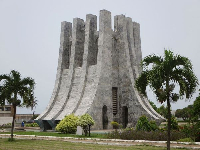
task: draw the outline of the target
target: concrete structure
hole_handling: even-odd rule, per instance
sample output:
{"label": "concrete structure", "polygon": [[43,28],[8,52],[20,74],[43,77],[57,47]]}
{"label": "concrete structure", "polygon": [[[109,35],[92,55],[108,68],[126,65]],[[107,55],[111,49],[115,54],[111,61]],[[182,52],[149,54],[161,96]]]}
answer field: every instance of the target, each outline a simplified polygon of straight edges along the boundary
{"label": "concrete structure", "polygon": [[108,129],[112,128],[110,121],[117,121],[125,126],[134,126],[141,115],[145,115],[159,123],[164,118],[155,112],[146,99],[140,96],[134,86],[135,80],[139,75],[141,71],[140,64],[142,58],[140,34],[140,26],[137,22],[132,22],[132,19],[121,15],[114,17],[114,31],[112,30],[111,23],[111,13],[105,10],[101,10],[99,20],[99,31],[97,31],[97,17],[90,14],[86,16],[86,21],[76,18],[73,21],[73,25],[69,22],[62,22],[61,27],[60,46],[57,73],[54,90],[50,101],[45,111],[36,119],[38,123],[43,130],[50,129],[54,129],[57,123],[67,115],[73,113],[76,115],[82,115],[86,113],[90,114],[96,122],[92,129]]}
{"label": "concrete structure", "polygon": [[0,117],[13,117],[14,111],[13,107],[11,106],[13,105],[3,105],[5,106],[0,106]]}

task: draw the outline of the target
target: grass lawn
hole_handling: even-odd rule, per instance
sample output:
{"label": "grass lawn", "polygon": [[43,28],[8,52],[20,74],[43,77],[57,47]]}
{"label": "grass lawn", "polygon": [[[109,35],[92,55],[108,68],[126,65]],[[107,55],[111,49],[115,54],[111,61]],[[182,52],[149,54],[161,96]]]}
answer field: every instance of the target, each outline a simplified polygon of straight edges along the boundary
{"label": "grass lawn", "polygon": [[[147,146],[113,146],[107,145],[89,144],[75,143],[60,141],[56,141],[38,140],[28,140],[14,139],[16,140],[12,142],[8,142],[8,139],[0,139],[0,150],[13,150],[17,149],[24,150],[63,150],[165,150],[166,148],[157,147]],[[171,150],[176,150],[174,149],[173,149]],[[182,149],[180,150],[185,150],[183,149]]]}
{"label": "grass lawn", "polygon": [[[92,132],[90,137],[88,136],[81,135],[71,134],[65,134],[54,132],[42,132],[26,131],[18,131],[14,132],[14,134],[21,135],[30,135],[45,136],[49,136],[64,137],[70,137],[85,138],[106,138],[105,135],[106,134],[101,134],[93,133]],[[10,132],[0,132],[0,134],[10,134]]]}

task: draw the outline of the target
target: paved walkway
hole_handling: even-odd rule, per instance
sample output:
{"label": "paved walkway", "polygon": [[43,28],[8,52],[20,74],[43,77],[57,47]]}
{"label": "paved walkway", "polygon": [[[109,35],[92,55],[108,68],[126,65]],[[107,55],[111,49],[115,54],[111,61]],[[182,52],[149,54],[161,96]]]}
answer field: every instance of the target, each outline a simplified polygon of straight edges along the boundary
{"label": "paved walkway", "polygon": [[[83,138],[65,137],[45,136],[27,135],[14,135],[14,138],[21,139],[26,139],[43,140],[56,140],[72,142],[79,143],[95,144],[110,145],[128,146],[141,145],[146,145],[162,147],[166,147],[166,141],[154,141],[136,140],[130,140],[112,139],[107,139],[89,138]],[[185,142],[175,142],[171,141],[171,147],[174,148],[183,148],[194,149],[198,149],[200,150],[200,142],[191,143]],[[0,134],[0,138],[9,138],[10,136],[10,134]]]}

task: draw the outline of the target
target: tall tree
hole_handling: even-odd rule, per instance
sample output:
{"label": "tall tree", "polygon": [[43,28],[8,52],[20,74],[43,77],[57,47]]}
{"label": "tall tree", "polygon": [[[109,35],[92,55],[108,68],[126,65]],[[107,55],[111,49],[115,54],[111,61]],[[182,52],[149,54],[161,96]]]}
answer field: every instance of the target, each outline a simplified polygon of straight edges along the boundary
{"label": "tall tree", "polygon": [[[193,104],[193,113],[195,114],[193,114],[195,122],[196,121],[198,121],[198,119],[200,116],[200,93],[199,94],[198,98],[197,96]],[[199,93],[200,91],[199,89]]]}
{"label": "tall tree", "polygon": [[22,79],[20,73],[14,70],[13,70],[9,73],[11,74],[6,74],[0,75],[0,86],[1,84],[0,93],[0,101],[1,105],[5,105],[6,102],[12,105],[14,111],[13,116],[11,134],[11,140],[13,140],[13,135],[14,125],[16,114],[16,108],[17,106],[21,107],[22,106],[33,107],[37,104],[35,100],[35,98],[33,92],[35,84],[35,83],[33,79],[28,77]]}
{"label": "tall tree", "polygon": [[[143,70],[140,76],[136,81],[135,85],[139,92],[145,96],[147,96],[146,91],[146,87],[149,85],[153,91],[156,95],[158,101],[162,103],[166,101],[167,101],[168,115],[167,114],[168,124],[168,130],[167,149],[170,150],[170,138],[171,120],[170,103],[171,101],[176,102],[179,98],[183,98],[185,94],[186,98],[191,98],[193,93],[194,93],[198,84],[198,80],[193,71],[191,62],[188,58],[180,56],[181,55],[175,55],[169,50],[165,50],[164,53],[164,57],[154,55],[150,55],[144,58],[142,62]],[[174,93],[175,86],[176,86],[179,85],[179,93]]]}

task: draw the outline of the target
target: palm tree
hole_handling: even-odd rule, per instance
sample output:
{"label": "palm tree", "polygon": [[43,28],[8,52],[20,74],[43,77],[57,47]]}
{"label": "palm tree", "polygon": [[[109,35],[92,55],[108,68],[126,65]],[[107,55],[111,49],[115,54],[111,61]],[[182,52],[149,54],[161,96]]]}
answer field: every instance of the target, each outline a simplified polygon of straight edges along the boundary
{"label": "palm tree", "polygon": [[35,83],[33,79],[28,77],[22,79],[20,73],[14,70],[12,70],[8,75],[6,74],[0,75],[0,81],[1,85],[0,92],[0,101],[1,105],[5,105],[6,101],[8,102],[6,103],[12,104],[13,110],[14,110],[12,123],[11,136],[11,140],[13,140],[13,136],[14,124],[16,113],[16,107],[19,106],[27,106],[34,107],[37,103],[35,102],[35,98],[33,94]]}
{"label": "palm tree", "polygon": [[[164,53],[164,57],[157,56],[153,54],[148,56],[143,59],[142,64],[143,70],[140,76],[139,77],[136,81],[135,85],[139,92],[145,96],[147,96],[146,92],[146,88],[148,84],[156,95],[158,101],[162,103],[166,101],[167,101],[167,112],[168,126],[168,130],[167,137],[168,135],[167,144],[167,149],[170,150],[170,136],[171,118],[170,105],[170,101],[176,102],[179,98],[183,98],[185,94],[187,99],[192,97],[192,95],[195,91],[198,84],[198,80],[193,71],[191,62],[188,58],[180,56],[181,55],[175,55],[169,50],[165,50]],[[178,84],[179,86],[179,93],[173,93],[174,89]]]}

